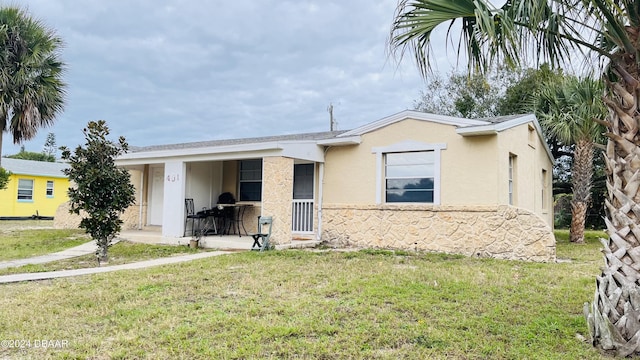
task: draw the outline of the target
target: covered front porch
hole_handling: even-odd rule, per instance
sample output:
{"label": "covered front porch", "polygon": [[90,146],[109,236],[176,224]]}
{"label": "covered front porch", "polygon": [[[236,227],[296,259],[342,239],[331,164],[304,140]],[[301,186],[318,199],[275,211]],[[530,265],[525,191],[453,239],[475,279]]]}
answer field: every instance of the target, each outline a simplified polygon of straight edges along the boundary
{"label": "covered front porch", "polygon": [[[218,208],[220,194],[231,195],[235,203],[243,206],[240,226],[241,238],[237,234],[237,226],[233,236],[208,236],[201,242],[205,247],[220,248],[250,248],[254,241],[245,234],[257,231],[258,216],[273,216],[273,224],[270,243],[278,247],[297,246],[301,240],[306,244],[320,239],[321,222],[322,181],[324,166],[324,144],[315,138],[333,137],[333,133],[310,134],[314,139],[288,140],[292,137],[246,139],[235,145],[227,141],[159,146],[140,148],[117,159],[117,164],[128,169],[132,175],[132,181],[137,188],[138,196],[138,206],[128,211],[130,218],[137,218],[137,224],[123,229],[137,229],[154,241],[176,245],[189,242],[195,225],[186,216],[185,199],[193,199],[194,213]],[[156,235],[147,234],[149,228],[153,228]],[[220,228],[217,232],[226,235]]]}

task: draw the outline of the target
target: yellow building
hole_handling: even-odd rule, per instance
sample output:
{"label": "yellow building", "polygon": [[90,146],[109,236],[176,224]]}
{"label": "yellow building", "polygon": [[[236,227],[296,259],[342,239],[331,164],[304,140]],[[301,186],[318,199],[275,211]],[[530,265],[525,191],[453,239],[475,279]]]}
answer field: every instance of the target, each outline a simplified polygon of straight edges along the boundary
{"label": "yellow building", "polygon": [[0,218],[18,218],[39,216],[44,217],[53,217],[59,205],[68,201],[69,180],[61,171],[69,166],[62,163],[45,162],[6,158],[2,158],[1,166],[12,173],[7,188],[0,191]]}

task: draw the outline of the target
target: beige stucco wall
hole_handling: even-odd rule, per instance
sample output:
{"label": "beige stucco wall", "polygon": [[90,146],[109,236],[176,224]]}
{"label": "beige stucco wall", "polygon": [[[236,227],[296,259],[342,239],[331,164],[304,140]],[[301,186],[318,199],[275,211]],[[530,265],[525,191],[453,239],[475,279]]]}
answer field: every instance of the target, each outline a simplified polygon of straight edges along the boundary
{"label": "beige stucco wall", "polygon": [[551,184],[552,164],[548,157],[543,144],[535,131],[533,141],[529,141],[529,124],[524,124],[497,134],[478,136],[462,136],[456,133],[454,126],[407,119],[363,135],[360,145],[328,148],[325,161],[324,203],[376,204],[376,194],[384,189],[376,187],[376,155],[371,151],[375,148],[388,146],[409,141],[431,144],[445,144],[447,148],[441,151],[441,181],[440,204],[447,206],[463,206],[508,205],[508,178],[509,152],[518,155],[518,161],[516,205],[533,212],[542,217],[550,227],[553,223],[553,215],[548,206],[544,212],[542,208],[542,168],[547,170],[546,194],[547,204],[552,204]]}
{"label": "beige stucco wall", "polygon": [[232,160],[234,161],[224,161],[222,170],[223,174],[222,190],[221,193],[228,192],[232,193],[237,200],[238,184],[238,161]]}
{"label": "beige stucco wall", "polygon": [[323,227],[322,240],[330,246],[347,247],[405,249],[461,254],[469,256],[490,257],[502,259],[547,262],[555,261],[555,239],[549,226],[538,216],[524,209],[507,206],[444,206],[422,205],[359,205],[325,204],[323,211]]}
{"label": "beige stucco wall", "polygon": [[[508,204],[508,186],[509,154],[516,155],[516,167],[514,176],[515,188],[514,206],[527,209],[539,215],[549,226],[553,227],[553,214],[552,175],[553,165],[546,152],[543,141],[530,123],[519,126],[503,131],[498,138],[499,164],[498,189],[506,189],[498,194],[498,204]],[[542,169],[547,171],[547,177],[543,184]],[[545,190],[543,196],[543,187]]]}
{"label": "beige stucco wall", "polygon": [[376,193],[384,190],[376,188],[376,156],[371,150],[376,147],[383,147],[407,141],[412,141],[431,144],[440,143],[446,144],[446,149],[441,151],[441,204],[454,205],[474,204],[479,205],[495,204],[498,196],[496,186],[498,174],[495,170],[497,153],[496,136],[464,138],[456,133],[453,126],[408,119],[363,135],[361,144],[354,146],[330,148],[327,152],[325,163],[325,202],[331,203],[376,204]]}

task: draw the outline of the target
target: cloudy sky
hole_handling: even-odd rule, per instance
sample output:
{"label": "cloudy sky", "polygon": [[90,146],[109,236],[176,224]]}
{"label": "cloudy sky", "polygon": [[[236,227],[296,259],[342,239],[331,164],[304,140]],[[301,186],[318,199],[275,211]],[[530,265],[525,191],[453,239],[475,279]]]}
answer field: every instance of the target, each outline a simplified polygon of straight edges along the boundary
{"label": "cloudy sky", "polygon": [[[200,0],[30,0],[16,2],[55,30],[66,43],[61,56],[67,64],[68,97],[65,109],[53,127],[40,130],[38,137],[24,144],[27,150],[41,152],[48,132],[55,133],[57,145],[73,147],[85,141],[81,130],[91,120],[106,119],[114,139],[122,134],[134,146],[319,131],[329,130],[328,105],[332,102],[339,129],[350,129],[412,107],[424,84],[410,58],[398,65],[385,54],[385,44],[397,0],[291,0],[208,1]],[[18,153],[19,147],[5,134],[2,155]],[[437,69],[442,73],[449,72],[453,57],[446,59],[443,48]],[[0,0],[1,5],[17,3]]]}

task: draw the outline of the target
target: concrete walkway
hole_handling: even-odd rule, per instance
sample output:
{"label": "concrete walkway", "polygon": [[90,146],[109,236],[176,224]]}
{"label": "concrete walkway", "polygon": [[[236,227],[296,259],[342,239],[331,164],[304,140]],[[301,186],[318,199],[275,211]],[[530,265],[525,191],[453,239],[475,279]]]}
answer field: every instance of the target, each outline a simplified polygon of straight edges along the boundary
{"label": "concrete walkway", "polygon": [[[85,275],[123,270],[139,269],[144,268],[162,265],[172,264],[216,256],[233,253],[233,251],[212,251],[193,254],[167,257],[138,262],[126,264],[99,267],[47,272],[31,273],[16,274],[0,276],[0,284],[26,281],[39,280]],[[95,252],[95,244],[92,249],[89,253]],[[27,261],[27,258],[22,261]]]}
{"label": "concrete walkway", "polygon": [[[201,245],[206,248],[223,249],[228,250],[213,251],[184,255],[167,257],[133,263],[100,267],[46,272],[0,275],[0,284],[26,281],[50,279],[108,272],[122,270],[143,268],[161,265],[178,263],[192,260],[233,253],[239,250],[250,250],[253,242],[251,237],[241,237],[235,236],[209,236],[201,240]],[[41,264],[89,254],[95,254],[97,247],[94,240],[78,246],[58,252],[30,258],[5,261],[0,261],[0,269],[22,266],[32,264]],[[122,231],[117,241],[123,239],[134,242],[153,244],[185,245],[179,242],[183,241],[188,245],[189,238],[172,239],[164,238],[156,231]],[[290,244],[276,246],[276,249],[297,248],[315,247],[320,242],[311,240],[299,241],[293,240]]]}
{"label": "concrete walkway", "polygon": [[41,264],[70,258],[90,254],[96,254],[97,246],[94,240],[81,245],[58,252],[29,258],[6,261],[0,261],[0,269],[3,269],[11,267],[17,267],[32,264]]}

